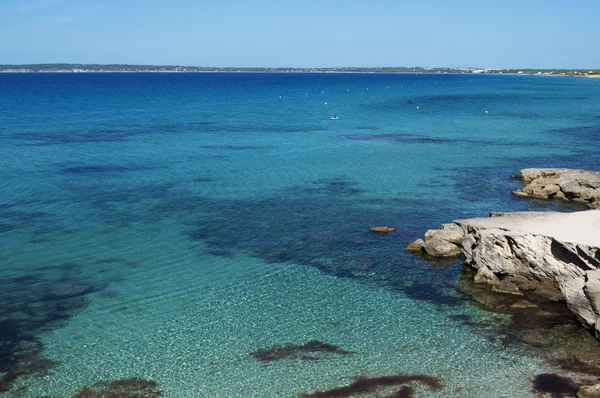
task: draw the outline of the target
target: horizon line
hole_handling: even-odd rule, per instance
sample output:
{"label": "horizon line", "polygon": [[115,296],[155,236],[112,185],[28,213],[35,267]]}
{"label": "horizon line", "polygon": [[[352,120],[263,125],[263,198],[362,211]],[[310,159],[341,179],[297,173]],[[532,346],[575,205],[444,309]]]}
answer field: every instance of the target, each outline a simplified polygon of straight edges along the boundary
{"label": "horizon line", "polygon": [[406,69],[413,69],[436,70],[440,69],[455,70],[480,70],[484,71],[505,70],[572,70],[574,71],[581,70],[596,70],[599,68],[566,68],[562,67],[550,68],[521,67],[497,68],[488,68],[464,66],[459,67],[439,66],[434,67],[426,66],[303,66],[305,67],[297,66],[204,66],[190,65],[168,64],[140,64],[118,63],[80,63],[58,62],[40,62],[38,63],[10,63],[0,64],[0,67],[20,67],[59,66],[112,66],[158,68],[186,68],[209,69],[298,69],[302,70],[327,69],[391,69],[395,68]]}

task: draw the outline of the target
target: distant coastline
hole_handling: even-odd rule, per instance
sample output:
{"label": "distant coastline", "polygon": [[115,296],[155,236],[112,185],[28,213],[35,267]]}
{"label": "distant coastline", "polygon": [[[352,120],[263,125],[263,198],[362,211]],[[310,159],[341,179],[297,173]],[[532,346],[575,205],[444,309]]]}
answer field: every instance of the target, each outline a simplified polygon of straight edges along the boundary
{"label": "distant coastline", "polygon": [[521,75],[563,76],[584,77],[600,77],[600,69],[484,69],[467,67],[463,68],[438,68],[416,67],[346,67],[324,68],[287,68],[283,67],[275,68],[249,67],[204,67],[169,65],[158,66],[152,65],[102,64],[64,64],[8,64],[0,65],[0,73],[143,73],[176,73],[211,72],[278,73],[378,73],[401,74],[492,74]]}

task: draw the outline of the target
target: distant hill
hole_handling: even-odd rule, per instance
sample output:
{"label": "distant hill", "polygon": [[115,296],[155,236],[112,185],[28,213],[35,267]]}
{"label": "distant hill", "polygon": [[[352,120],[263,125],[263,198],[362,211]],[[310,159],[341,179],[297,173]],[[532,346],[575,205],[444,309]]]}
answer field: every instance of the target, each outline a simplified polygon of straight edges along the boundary
{"label": "distant hill", "polygon": [[117,64],[79,64],[56,63],[52,64],[10,64],[0,65],[0,72],[29,73],[41,72],[68,73],[103,72],[263,72],[274,72],[278,73],[291,72],[320,73],[332,72],[337,73],[436,73],[459,74],[517,74],[540,75],[585,76],[600,76],[600,69],[500,69],[460,68],[398,67],[346,67],[324,68],[304,68],[282,67],[274,68],[252,67],[206,67],[171,65],[139,65]]}

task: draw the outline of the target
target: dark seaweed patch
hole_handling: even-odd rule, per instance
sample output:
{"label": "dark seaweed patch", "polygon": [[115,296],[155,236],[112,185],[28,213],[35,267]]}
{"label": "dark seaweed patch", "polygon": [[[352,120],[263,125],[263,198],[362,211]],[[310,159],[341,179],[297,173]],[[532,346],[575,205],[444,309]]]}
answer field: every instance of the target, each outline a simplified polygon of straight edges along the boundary
{"label": "dark seaweed patch", "polygon": [[145,217],[138,211],[129,211],[119,204],[137,204],[143,201],[156,201],[170,197],[176,199],[177,193],[173,191],[175,184],[171,183],[165,183],[163,184],[149,184],[144,186],[132,188],[99,188],[94,184],[90,186],[82,186],[82,184],[68,184],[69,189],[75,192],[74,199],[83,202],[94,209],[100,217],[103,217],[105,222],[122,227],[141,220]]}
{"label": "dark seaweed patch", "polygon": [[319,179],[312,182],[312,186],[296,188],[293,189],[300,190],[304,189],[304,194],[311,194],[318,193],[330,195],[356,195],[365,192],[365,191],[356,187],[360,184],[344,178],[345,177],[337,177],[339,178],[327,179]]}
{"label": "dark seaweed patch", "polygon": [[89,165],[87,166],[77,166],[65,167],[61,169],[61,173],[67,174],[87,176],[92,176],[123,173],[127,172],[145,170],[150,170],[150,167],[132,166],[102,165]]}
{"label": "dark seaweed patch", "polygon": [[391,111],[396,112],[400,109],[404,109],[409,108],[414,109],[416,104],[425,109],[443,107],[447,109],[451,109],[462,110],[476,107],[483,103],[491,101],[495,103],[503,100],[508,101],[516,99],[522,99],[522,95],[508,94],[489,94],[487,95],[473,92],[462,94],[444,94],[415,96],[411,98],[401,97],[394,98],[389,100],[381,101],[369,104],[368,107],[378,112],[387,111]]}
{"label": "dark seaweed patch", "polygon": [[[354,198],[346,199],[358,186],[343,177],[313,181],[309,186],[297,188],[293,195],[287,194],[276,197],[245,200],[214,201],[199,197],[192,197],[179,199],[171,198],[158,204],[155,210],[157,215],[179,211],[190,215],[189,229],[186,233],[191,240],[200,241],[211,250],[243,251],[249,255],[261,258],[270,263],[278,263],[288,261],[315,267],[325,273],[341,277],[360,278],[364,281],[389,287],[441,305],[459,302],[464,299],[455,294],[455,281],[461,270],[458,260],[439,268],[432,267],[425,260],[417,259],[403,249],[411,235],[407,233],[398,233],[385,237],[378,236],[369,231],[369,227],[384,222],[390,225],[400,225],[398,232],[415,230],[421,222],[433,225],[442,222],[424,211],[415,210],[415,203],[410,200],[381,201],[367,204],[356,203]],[[427,281],[419,286],[417,281]]]}
{"label": "dark seaweed patch", "polygon": [[[416,103],[446,103],[469,102],[475,102],[484,101],[492,99],[495,101],[502,99],[512,99],[517,97],[515,95],[505,94],[501,95],[497,94],[464,94],[466,95],[458,94],[440,94],[436,95],[417,96],[413,101]],[[407,101],[410,103],[411,100]]]}
{"label": "dark seaweed patch", "polygon": [[[467,168],[463,167],[455,168],[447,175],[453,182],[459,199],[471,204],[475,208],[482,206],[492,211],[498,208],[505,208],[508,200],[511,205],[511,211],[568,211],[582,210],[582,205],[573,206],[567,205],[563,202],[543,200],[522,200],[509,193],[524,186],[521,181],[509,178],[511,174],[518,174],[518,170],[500,166],[496,167]],[[526,161],[514,160],[521,163],[522,168],[531,167],[531,158]],[[562,165],[562,161],[552,159],[552,162],[556,162]],[[481,213],[467,215],[479,217]],[[470,181],[477,181],[476,184],[467,183]]]}
{"label": "dark seaweed patch", "polygon": [[318,340],[312,340],[302,345],[289,344],[281,346],[277,346],[267,349],[259,349],[250,353],[251,356],[259,360],[267,362],[288,359],[316,360],[320,359],[319,357],[303,355],[298,356],[298,354],[312,353],[321,352],[332,353],[340,355],[352,355],[354,352],[341,349],[339,346],[332,345]]}
{"label": "dark seaweed patch", "polygon": [[329,195],[333,196],[342,195],[358,195],[365,192],[364,190],[354,187],[358,184],[352,182],[338,181],[329,181],[331,182],[326,182],[319,185],[303,186],[297,186],[291,187],[286,190],[286,193],[294,195],[304,195],[308,194],[317,195]]}
{"label": "dark seaweed patch", "polygon": [[17,229],[17,227],[15,225],[7,224],[0,223],[0,233],[3,233],[12,231]]}
{"label": "dark seaweed patch", "polygon": [[312,361],[321,360],[322,358],[317,356],[303,355],[298,358],[298,359],[308,361]]}
{"label": "dark seaweed patch", "polygon": [[304,125],[266,125],[256,124],[247,125],[241,124],[239,125],[216,125],[211,127],[210,131],[215,132],[256,132],[279,133],[296,133],[320,131],[322,128],[318,126]]}
{"label": "dark seaweed patch", "polygon": [[51,217],[48,213],[37,211],[30,211],[23,207],[12,205],[13,204],[0,207],[0,227],[0,233],[10,232],[16,230],[29,227],[46,228],[52,228],[48,226]]}
{"label": "dark seaweed patch", "polygon": [[80,389],[72,398],[153,398],[162,396],[163,391],[157,389],[158,383],[152,380],[146,380],[139,378],[128,378],[118,380],[98,382]]}
{"label": "dark seaweed patch", "polygon": [[87,305],[86,295],[91,292],[97,291],[97,287],[69,277],[65,275],[58,279],[50,279],[42,272],[0,279],[0,299],[3,304],[0,308],[0,375],[0,392],[9,392],[15,381],[22,376],[29,375],[45,375],[58,363],[42,357],[43,351],[43,345],[37,336],[38,333],[60,326],[76,312]]}
{"label": "dark seaweed patch", "polygon": [[575,126],[577,127],[572,127],[555,129],[551,130],[551,132],[569,135],[576,136],[581,136],[587,138],[591,138],[595,137],[600,136],[600,126]]}
{"label": "dark seaweed patch", "polygon": [[322,130],[320,126],[302,125],[277,125],[255,124],[220,124],[208,122],[193,122],[191,123],[179,123],[156,125],[134,125],[124,126],[119,129],[101,129],[83,130],[31,132],[24,132],[12,134],[12,138],[28,143],[25,145],[43,146],[90,143],[113,143],[127,141],[134,137],[152,134],[198,134],[221,133],[294,133],[309,132]]}
{"label": "dark seaweed patch", "polygon": [[458,314],[456,315],[450,315],[448,318],[462,323],[467,326],[477,328],[483,328],[488,327],[491,325],[489,323],[483,322],[477,322],[473,321],[471,316],[464,314]]}
{"label": "dark seaweed patch", "polygon": [[68,228],[64,226],[50,225],[44,225],[42,226],[37,228],[31,231],[31,235],[35,237],[40,237],[43,235],[51,234],[64,233],[68,233],[69,229]]}
{"label": "dark seaweed patch", "polygon": [[213,250],[209,250],[207,253],[213,256],[221,257],[226,258],[232,258],[234,257],[234,253],[230,250],[222,249],[211,249]]}
{"label": "dark seaweed patch", "polygon": [[577,358],[559,358],[555,359],[552,359],[547,362],[552,366],[554,366],[564,371],[569,372],[586,375],[593,376],[600,378],[600,362],[592,363],[584,362]]}
{"label": "dark seaweed patch", "polygon": [[507,326],[511,330],[518,331],[543,330],[547,330],[560,325],[564,326],[569,325],[577,325],[578,321],[574,314],[570,311],[566,305],[559,303],[546,302],[544,303],[539,303],[544,312],[538,310],[532,311],[516,311],[512,314],[511,323]]}
{"label": "dark seaweed patch", "polygon": [[537,113],[525,112],[509,112],[505,113],[500,113],[496,115],[499,116],[506,116],[511,118],[528,119],[537,119],[542,118],[542,115]]}
{"label": "dark seaweed patch", "polygon": [[243,145],[203,145],[198,147],[208,149],[220,149],[238,151],[252,150],[261,149],[268,149],[272,147],[266,146]]}
{"label": "dark seaweed patch", "polygon": [[28,142],[28,145],[37,146],[45,146],[71,144],[88,143],[113,142],[121,142],[126,140],[133,134],[118,130],[100,130],[90,131],[72,131],[54,132],[18,133],[11,135],[15,139]]}
{"label": "dark seaweed patch", "polygon": [[[403,291],[404,294],[412,299],[422,301],[426,301],[438,306],[443,306],[458,305],[462,300],[455,296],[444,291],[444,286],[436,286],[436,283],[421,281],[414,281],[410,284],[400,281],[390,281],[389,285]],[[454,263],[459,263],[456,259]]]}
{"label": "dark seaweed patch", "polygon": [[124,263],[128,260],[123,259],[125,258],[115,257],[110,257],[106,258],[98,259],[94,262],[97,264],[113,264]]}
{"label": "dark seaweed patch", "polygon": [[411,134],[376,134],[368,135],[352,134],[347,135],[343,135],[342,137],[352,140],[369,141],[380,141],[400,143],[437,143],[448,142],[448,140],[433,138],[426,136]]}
{"label": "dark seaweed patch", "polygon": [[193,179],[194,182],[204,183],[205,182],[212,182],[213,180],[212,178],[206,177],[198,177]]}
{"label": "dark seaweed patch", "polygon": [[579,388],[571,378],[563,377],[553,373],[538,374],[534,377],[531,383],[531,391],[540,394],[548,394],[553,398],[563,398],[576,396],[577,392]]}
{"label": "dark seaweed patch", "polygon": [[[338,398],[358,396],[358,395],[377,392],[379,390],[386,387],[395,386],[406,384],[411,384],[415,382],[421,383],[433,390],[439,390],[444,387],[441,383],[439,378],[426,375],[404,375],[399,375],[375,377],[358,376],[353,378],[354,382],[346,386],[334,388],[329,390],[310,393],[300,395],[301,398]],[[411,390],[404,390],[403,394],[408,394]],[[403,395],[409,397],[412,395]]]}

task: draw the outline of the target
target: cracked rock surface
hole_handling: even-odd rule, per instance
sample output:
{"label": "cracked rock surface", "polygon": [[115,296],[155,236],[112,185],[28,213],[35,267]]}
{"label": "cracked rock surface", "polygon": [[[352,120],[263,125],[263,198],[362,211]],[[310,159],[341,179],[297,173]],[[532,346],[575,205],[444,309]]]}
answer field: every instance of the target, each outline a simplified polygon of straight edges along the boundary
{"label": "cracked rock surface", "polygon": [[461,249],[466,258],[466,263],[478,271],[474,282],[494,285],[495,289],[504,291],[511,294],[526,292],[544,296],[549,300],[565,301],[570,309],[584,326],[594,331],[597,338],[600,339],[600,210],[592,210],[572,213],[540,212],[496,213],[491,218],[475,218],[454,221],[463,229],[465,236],[461,245]]}

